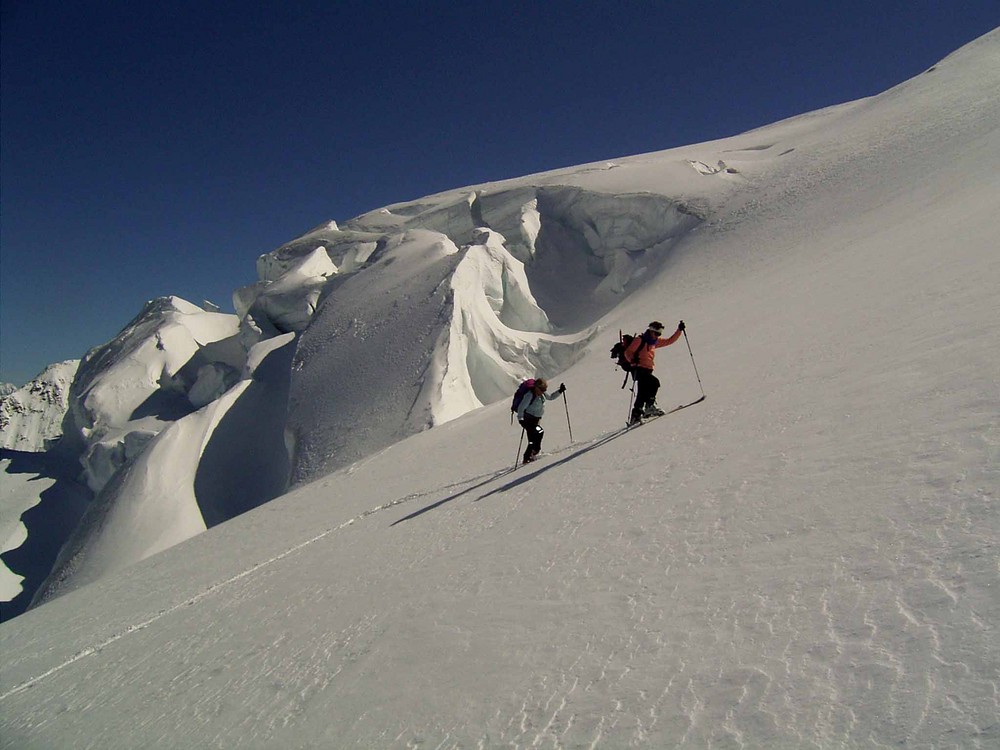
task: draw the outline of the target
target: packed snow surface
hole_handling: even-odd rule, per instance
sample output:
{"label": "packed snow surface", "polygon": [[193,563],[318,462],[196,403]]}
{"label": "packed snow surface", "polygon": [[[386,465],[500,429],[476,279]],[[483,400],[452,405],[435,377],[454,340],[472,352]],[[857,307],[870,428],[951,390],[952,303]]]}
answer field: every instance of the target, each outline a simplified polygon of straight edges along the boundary
{"label": "packed snow surface", "polygon": [[[1000,513],[1000,337],[996,291],[1000,286],[995,220],[1000,202],[1000,32],[991,33],[881,96],[815,112],[725,140],[444,193],[321,227],[258,265],[263,286],[247,294],[240,336],[292,335],[289,300],[265,291],[283,277],[308,296],[317,276],[328,279],[289,365],[290,383],[276,375],[254,405],[287,395],[296,487],[286,495],[0,625],[0,741],[6,747],[154,748],[193,747],[832,747],[993,748],[1000,745]],[[509,425],[506,399],[456,415],[433,392],[454,366],[464,374],[453,392],[468,407],[513,374],[488,355],[509,341],[534,356],[567,345],[568,358],[548,361],[569,391],[546,410],[544,453],[538,464],[513,469],[520,430]],[[629,396],[607,354],[619,331],[638,331],[651,319],[687,321],[687,336],[656,354],[663,408],[706,400],[626,433]],[[343,393],[335,339],[365,368]],[[205,440],[212,405],[196,413],[189,439]],[[343,409],[355,431],[327,430],[325,417]],[[250,410],[226,432],[233,438],[255,428]],[[255,471],[235,453],[225,473]],[[401,417],[437,427],[400,429]],[[253,384],[225,394],[239,403]],[[284,346],[256,359],[275,364]]]}

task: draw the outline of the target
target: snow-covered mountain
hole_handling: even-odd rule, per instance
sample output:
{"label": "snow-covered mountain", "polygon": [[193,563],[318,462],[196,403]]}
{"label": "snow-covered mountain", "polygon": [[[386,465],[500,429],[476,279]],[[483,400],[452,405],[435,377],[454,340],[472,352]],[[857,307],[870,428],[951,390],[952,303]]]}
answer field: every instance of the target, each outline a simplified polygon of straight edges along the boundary
{"label": "snow-covered mountain", "polygon": [[[1000,277],[994,217],[1000,204],[1000,32],[993,32],[883,95],[810,113],[732,138],[446,192],[320,227],[258,260],[258,283],[235,293],[236,316],[206,312],[177,299],[154,301],[115,341],[87,355],[74,382],[62,446],[81,457],[95,497],[32,610],[0,626],[0,734],[10,746],[485,747],[879,747],[992,747],[999,741],[998,536],[1000,341],[995,294]],[[634,431],[621,431],[630,400],[607,353],[620,331],[684,317],[689,335],[656,356],[664,407],[709,398]],[[549,402],[543,460],[512,471],[520,431],[509,425],[506,403],[518,379],[538,373],[568,384],[566,400]]]}
{"label": "snow-covered mountain", "polygon": [[62,422],[69,406],[69,391],[80,360],[69,360],[48,366],[42,373],[21,388],[10,385],[0,397],[0,448],[26,452],[43,452],[47,450],[46,442],[59,438],[62,434]]}

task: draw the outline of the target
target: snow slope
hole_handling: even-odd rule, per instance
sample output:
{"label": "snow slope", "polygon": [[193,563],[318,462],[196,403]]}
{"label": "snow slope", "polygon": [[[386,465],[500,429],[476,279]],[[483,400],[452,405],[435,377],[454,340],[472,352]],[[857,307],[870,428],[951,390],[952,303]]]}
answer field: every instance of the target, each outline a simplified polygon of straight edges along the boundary
{"label": "snow slope", "polygon": [[0,619],[6,620],[16,616],[27,609],[36,590],[49,574],[62,546],[70,536],[86,510],[91,494],[85,486],[75,480],[79,467],[58,454],[5,451],[0,456],[0,551],[3,560],[0,566]]}
{"label": "snow slope", "polygon": [[[68,477],[61,461],[42,458],[30,454],[43,453],[61,437],[63,419],[69,407],[70,386],[79,365],[79,360],[69,360],[50,366],[23,387],[0,388],[0,482],[0,553],[6,557],[0,562],[0,602],[9,603],[22,595],[24,579],[31,579],[36,586],[46,575],[58,551],[82,513],[83,494]],[[37,535],[31,547],[30,560],[19,566],[21,572],[14,572],[7,566],[7,559],[25,558],[29,522]],[[6,605],[3,610],[4,619],[13,610]],[[41,524],[48,527],[43,531],[38,528],[40,516],[45,519]],[[47,467],[56,467],[54,472],[46,472]]]}
{"label": "snow slope", "polygon": [[[511,472],[519,437],[500,401],[396,442],[325,475],[319,458],[315,478],[276,500],[0,626],[0,741],[6,747],[955,747],[995,747],[1000,741],[1000,559],[998,551],[1000,344],[995,291],[1000,281],[994,218],[1000,206],[1000,33],[991,33],[884,95],[814,113],[729,139],[445,194],[357,220],[350,232],[424,216],[421,231],[452,237],[466,214],[486,219],[491,194],[504,209],[491,228],[518,246],[537,304],[561,331],[601,331],[558,377],[568,385],[567,402],[548,405],[544,459]],[[664,407],[701,396],[695,363],[709,399],[628,433],[620,432],[629,400],[606,353],[620,328],[634,330],[653,318],[687,320],[689,337],[656,355]],[[438,291],[431,268],[463,256],[437,240],[419,245],[425,274],[412,276],[423,306]],[[614,286],[626,278],[630,295],[616,307]],[[392,306],[372,299],[376,314]]]}

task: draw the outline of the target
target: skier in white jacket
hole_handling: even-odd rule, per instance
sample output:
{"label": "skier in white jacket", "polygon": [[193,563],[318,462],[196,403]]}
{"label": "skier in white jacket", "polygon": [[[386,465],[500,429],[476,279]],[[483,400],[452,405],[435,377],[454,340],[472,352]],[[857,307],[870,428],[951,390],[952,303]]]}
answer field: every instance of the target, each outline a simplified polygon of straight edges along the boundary
{"label": "skier in white jacket", "polygon": [[551,395],[547,394],[548,384],[544,378],[538,378],[530,390],[525,393],[517,407],[517,417],[528,438],[528,445],[523,457],[523,463],[529,463],[535,459],[540,451],[544,430],[540,424],[544,411],[546,401],[555,399],[562,395],[566,389],[564,384],[560,384],[559,388]]}

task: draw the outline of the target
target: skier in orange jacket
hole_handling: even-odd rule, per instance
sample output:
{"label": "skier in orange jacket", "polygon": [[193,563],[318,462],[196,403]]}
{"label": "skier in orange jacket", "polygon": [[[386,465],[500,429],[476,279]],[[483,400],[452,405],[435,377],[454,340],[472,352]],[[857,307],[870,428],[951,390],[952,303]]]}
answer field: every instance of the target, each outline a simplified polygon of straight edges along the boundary
{"label": "skier in orange jacket", "polygon": [[642,335],[635,337],[625,351],[625,358],[632,366],[631,372],[637,387],[637,393],[629,424],[639,424],[644,417],[662,416],[664,412],[656,406],[655,400],[660,383],[653,373],[655,349],[676,343],[685,329],[684,322],[680,321],[676,331],[667,338],[661,338],[665,328],[660,321],[652,321]]}

